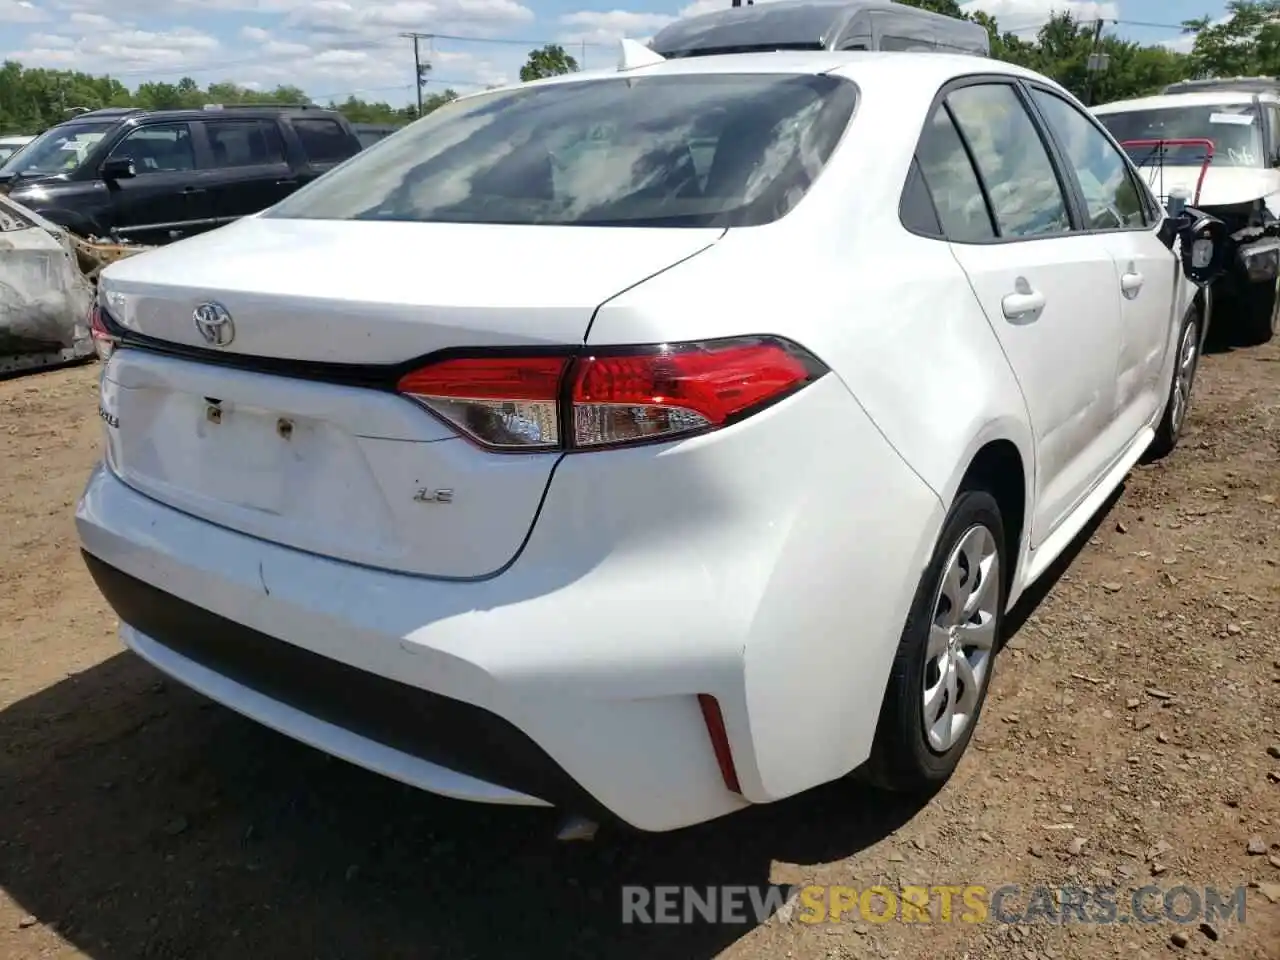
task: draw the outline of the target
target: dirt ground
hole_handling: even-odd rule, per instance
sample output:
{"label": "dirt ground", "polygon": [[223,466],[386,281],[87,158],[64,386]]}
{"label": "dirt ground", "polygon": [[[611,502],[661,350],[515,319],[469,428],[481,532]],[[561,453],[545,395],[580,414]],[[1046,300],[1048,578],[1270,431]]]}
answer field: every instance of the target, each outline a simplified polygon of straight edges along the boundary
{"label": "dirt ground", "polygon": [[[0,957],[187,958],[628,958],[764,960],[873,957],[934,958],[1280,957],[1280,833],[1280,344],[1206,356],[1184,445],[1165,464],[1139,468],[1025,618],[1002,655],[975,746],[948,787],[922,808],[847,783],[676,834],[642,837],[603,831],[592,843],[556,844],[551,813],[464,805],[414,792],[272,734],[168,682],[118,645],[113,618],[81,565],[72,522],[73,505],[98,450],[94,367],[29,376],[0,384]],[[928,884],[1118,886],[1124,916],[1127,890],[1147,885],[1245,891],[1246,918],[1184,923],[898,922],[803,923],[796,915],[740,924],[625,925],[620,922],[622,885],[769,884]]]}

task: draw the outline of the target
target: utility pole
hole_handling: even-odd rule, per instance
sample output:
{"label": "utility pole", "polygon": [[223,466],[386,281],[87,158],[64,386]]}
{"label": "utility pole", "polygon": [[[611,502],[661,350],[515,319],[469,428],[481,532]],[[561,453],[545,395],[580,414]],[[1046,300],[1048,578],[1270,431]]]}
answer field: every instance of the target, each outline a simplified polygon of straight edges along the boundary
{"label": "utility pole", "polygon": [[[433,35],[415,32],[400,33],[401,38],[412,39],[413,45],[415,72],[415,82],[417,109],[417,114],[419,118],[423,115],[423,95],[422,90],[424,82],[423,78],[424,68],[420,56],[419,41],[423,39],[434,40]],[[424,69],[428,70],[432,69],[429,62]]]}
{"label": "utility pole", "polygon": [[1095,19],[1092,50],[1087,62],[1087,84],[1085,100],[1085,105],[1089,107],[1093,106],[1094,90],[1094,83],[1096,74],[1106,69],[1109,59],[1107,55],[1101,53],[1101,40],[1105,21],[1100,18]]}

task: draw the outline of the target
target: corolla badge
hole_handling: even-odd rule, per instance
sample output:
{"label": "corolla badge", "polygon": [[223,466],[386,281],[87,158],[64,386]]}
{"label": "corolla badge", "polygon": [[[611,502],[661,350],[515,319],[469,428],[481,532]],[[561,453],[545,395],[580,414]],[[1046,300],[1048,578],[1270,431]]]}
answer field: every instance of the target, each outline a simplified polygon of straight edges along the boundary
{"label": "corolla badge", "polygon": [[235,338],[235,327],[229,312],[219,303],[210,301],[200,304],[193,312],[193,321],[203,340],[211,346],[228,346]]}

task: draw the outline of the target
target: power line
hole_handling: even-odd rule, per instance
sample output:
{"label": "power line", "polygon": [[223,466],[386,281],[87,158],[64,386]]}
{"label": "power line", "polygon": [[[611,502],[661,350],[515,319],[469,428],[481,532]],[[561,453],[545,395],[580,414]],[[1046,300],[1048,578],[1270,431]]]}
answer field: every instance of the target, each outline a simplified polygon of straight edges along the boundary
{"label": "power line", "polygon": [[336,101],[363,94],[396,91],[408,91],[412,85],[406,84],[399,84],[379,87],[368,87],[336,92],[312,95],[313,101]]}
{"label": "power line", "polygon": [[[1116,18],[1085,18],[1074,21],[1078,26],[1093,25],[1099,23],[1115,25],[1176,30],[1181,32],[1187,29],[1182,25],[1131,20]],[[999,33],[1018,33],[1030,30],[1039,30],[1046,25],[1047,21],[1012,27],[1005,27],[997,22],[997,29]]]}
{"label": "power line", "polygon": [[1138,21],[1120,19],[1111,22],[1123,25],[1144,27],[1149,28],[1168,29],[1182,31],[1188,29],[1182,24],[1173,24]]}

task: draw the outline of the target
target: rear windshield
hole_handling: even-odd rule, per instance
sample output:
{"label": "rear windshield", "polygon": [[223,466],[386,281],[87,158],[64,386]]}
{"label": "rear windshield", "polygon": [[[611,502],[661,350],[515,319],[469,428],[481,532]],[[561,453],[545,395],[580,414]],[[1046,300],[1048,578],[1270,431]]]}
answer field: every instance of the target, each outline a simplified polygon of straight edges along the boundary
{"label": "rear windshield", "polygon": [[394,138],[382,142],[272,208],[266,215],[277,218],[570,225],[715,226],[754,225],[778,219],[797,203],[828,160],[852,114],[857,92],[850,82],[827,76],[770,74],[695,75],[597,79],[526,87],[463,99],[436,110]]}
{"label": "rear windshield", "polygon": [[[1184,106],[1106,114],[1097,117],[1122,144],[1137,164],[1150,164],[1155,158],[1155,146],[1140,146],[1124,142],[1149,140],[1208,139],[1214,143],[1213,166],[1258,167],[1264,166],[1264,152],[1258,114],[1251,104]],[[1162,161],[1169,165],[1201,165],[1207,153],[1202,145],[1166,146]]]}

